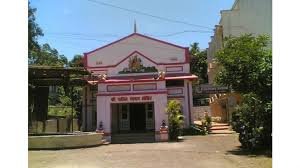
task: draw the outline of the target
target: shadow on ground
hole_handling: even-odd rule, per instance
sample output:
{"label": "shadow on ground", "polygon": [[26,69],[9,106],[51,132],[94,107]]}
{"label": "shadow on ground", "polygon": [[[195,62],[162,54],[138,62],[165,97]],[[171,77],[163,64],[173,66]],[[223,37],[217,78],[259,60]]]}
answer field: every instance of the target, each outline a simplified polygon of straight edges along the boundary
{"label": "shadow on ground", "polygon": [[230,154],[242,156],[256,157],[257,156],[265,156],[271,158],[272,158],[272,151],[270,150],[261,149],[257,150],[246,150],[242,148],[241,147],[242,146],[237,147],[236,149],[227,151],[226,154]]}

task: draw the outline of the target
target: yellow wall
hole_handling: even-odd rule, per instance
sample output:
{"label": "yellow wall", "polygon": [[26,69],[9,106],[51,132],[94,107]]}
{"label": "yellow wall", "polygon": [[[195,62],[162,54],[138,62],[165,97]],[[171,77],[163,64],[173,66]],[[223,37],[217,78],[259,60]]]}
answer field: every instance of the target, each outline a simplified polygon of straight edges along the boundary
{"label": "yellow wall", "polygon": [[[211,116],[214,117],[221,117],[221,122],[228,122],[231,118],[232,111],[233,111],[235,106],[240,103],[241,99],[241,98],[240,94],[234,93],[228,93],[230,94],[223,95],[216,99],[214,99],[214,101],[210,103],[211,112]],[[233,96],[235,100],[235,101],[231,107],[229,103],[228,102],[228,97],[231,97],[229,96]]]}

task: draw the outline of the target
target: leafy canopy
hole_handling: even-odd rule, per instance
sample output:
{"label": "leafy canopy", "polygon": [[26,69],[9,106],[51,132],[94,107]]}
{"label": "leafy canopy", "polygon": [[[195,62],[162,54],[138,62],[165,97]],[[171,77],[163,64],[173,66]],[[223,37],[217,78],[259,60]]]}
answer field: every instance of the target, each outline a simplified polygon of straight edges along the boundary
{"label": "leafy canopy", "polygon": [[77,55],[76,54],[70,62],[69,60],[69,66],[72,67],[84,67],[83,60],[83,56],[78,54]]}
{"label": "leafy canopy", "polygon": [[221,66],[220,70],[216,77],[215,82],[218,84],[228,86],[234,90],[240,93],[248,93],[253,92],[267,99],[271,99],[272,89],[272,54],[271,49],[268,48],[269,41],[269,37],[265,35],[260,35],[256,37],[250,34],[246,34],[239,37],[231,37],[225,38],[224,48],[217,53],[216,56],[217,61]]}
{"label": "leafy canopy", "polygon": [[191,72],[192,73],[198,76],[202,82],[202,83],[206,83],[208,82],[207,71],[207,60],[206,62],[207,56],[207,52],[206,50],[202,51],[200,51],[199,44],[195,42],[196,43],[191,44],[189,52],[191,56],[190,66]]}
{"label": "leafy canopy", "polygon": [[39,48],[39,43],[38,45],[37,39],[39,36],[43,36],[43,34],[42,30],[35,21],[35,16],[36,8],[32,8],[29,2],[28,7],[28,44],[29,58],[33,52],[38,52]]}
{"label": "leafy canopy", "polygon": [[68,62],[67,58],[63,55],[59,54],[59,53],[55,48],[51,48],[51,47],[48,43],[41,45],[39,53],[33,54],[32,58],[30,60],[29,64],[34,65],[38,65],[55,66],[61,66],[59,67],[65,66],[69,63]]}
{"label": "leafy canopy", "polygon": [[38,37],[42,36],[44,35],[42,30],[38,25],[36,22],[35,16],[36,8],[32,8],[29,2],[28,7],[28,63],[31,65],[36,65],[57,66],[63,66],[67,65],[68,61],[66,57],[64,55],[60,55],[56,49],[55,48],[51,48],[49,44],[44,44],[41,46],[38,42]]}

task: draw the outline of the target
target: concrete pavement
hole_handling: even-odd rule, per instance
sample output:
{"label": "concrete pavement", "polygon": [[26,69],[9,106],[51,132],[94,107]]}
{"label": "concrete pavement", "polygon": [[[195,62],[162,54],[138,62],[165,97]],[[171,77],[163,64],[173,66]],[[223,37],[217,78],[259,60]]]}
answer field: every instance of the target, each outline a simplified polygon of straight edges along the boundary
{"label": "concrete pavement", "polygon": [[130,144],[114,144],[99,146],[100,147],[78,149],[49,151],[29,151],[29,167],[36,168],[57,168],[62,167],[66,168],[70,167],[105,168],[142,168],[165,167],[179,168],[183,167],[188,168],[205,168],[209,167],[216,168],[231,168],[272,167],[272,159],[265,156],[254,156],[244,155],[238,152],[237,151],[240,144],[238,141],[238,136],[234,133],[233,135],[203,136],[187,136],[183,142],[148,143]]}

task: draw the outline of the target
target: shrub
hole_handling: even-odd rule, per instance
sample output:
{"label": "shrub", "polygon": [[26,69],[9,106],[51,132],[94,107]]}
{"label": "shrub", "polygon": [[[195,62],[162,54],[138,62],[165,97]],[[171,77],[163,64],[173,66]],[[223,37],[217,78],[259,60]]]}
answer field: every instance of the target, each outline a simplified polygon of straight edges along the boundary
{"label": "shrub", "polygon": [[206,115],[204,119],[201,120],[201,124],[202,123],[200,126],[202,130],[203,129],[207,135],[210,131],[211,125],[211,117],[207,115]]}
{"label": "shrub", "polygon": [[171,100],[170,102],[169,100],[166,111],[168,115],[169,129],[169,136],[170,140],[177,140],[178,137],[182,131],[182,129],[184,121],[183,120],[184,116],[182,115],[181,106],[180,102],[175,100]]}
{"label": "shrub", "polygon": [[192,124],[190,127],[183,130],[183,135],[207,135],[209,133],[211,126],[211,120],[212,120],[210,116],[206,115],[208,114],[206,113],[204,118],[201,121],[201,125]]}
{"label": "shrub", "polygon": [[258,96],[252,93],[243,95],[243,101],[241,105],[237,107],[235,112],[233,112],[232,119],[232,129],[239,133],[239,140],[241,143],[243,148],[250,149],[263,148],[261,147],[267,148],[271,148],[272,144],[272,135],[271,137],[272,129],[272,106],[271,101],[265,101],[259,100]]}
{"label": "shrub", "polygon": [[204,120],[205,118],[205,122],[206,122],[208,126],[210,126],[212,121],[212,118],[206,114]]}
{"label": "shrub", "polygon": [[188,128],[183,129],[183,135],[204,135],[208,134],[208,132],[206,128],[198,125],[193,124]]}
{"label": "shrub", "polygon": [[222,118],[220,117],[211,117],[213,123],[214,122],[221,122]]}

